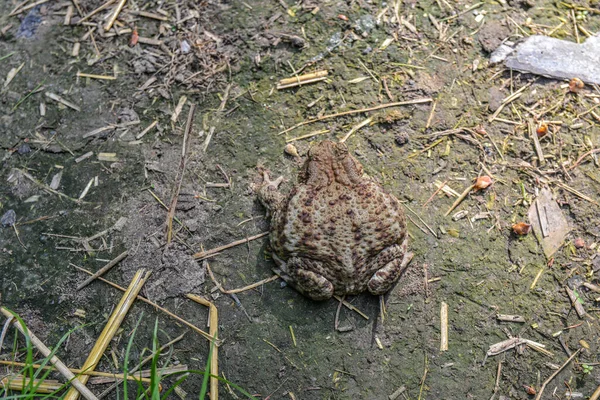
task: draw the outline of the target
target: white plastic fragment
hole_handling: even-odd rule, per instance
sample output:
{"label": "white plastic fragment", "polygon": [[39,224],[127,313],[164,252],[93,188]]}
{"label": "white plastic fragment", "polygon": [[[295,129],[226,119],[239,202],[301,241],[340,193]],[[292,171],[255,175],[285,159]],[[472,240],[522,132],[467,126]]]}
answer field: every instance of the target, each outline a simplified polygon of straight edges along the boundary
{"label": "white plastic fragment", "polygon": [[506,60],[506,67],[516,70],[559,79],[570,79],[576,77],[587,83],[593,83],[600,84],[600,36],[589,37],[584,43],[580,44],[539,35],[535,35],[528,38],[517,46],[515,50]]}

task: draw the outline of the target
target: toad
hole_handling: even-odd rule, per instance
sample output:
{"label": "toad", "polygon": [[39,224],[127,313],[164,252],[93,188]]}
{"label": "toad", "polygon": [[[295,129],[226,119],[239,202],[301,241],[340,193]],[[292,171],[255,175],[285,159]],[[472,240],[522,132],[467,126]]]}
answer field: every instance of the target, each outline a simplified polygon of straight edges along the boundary
{"label": "toad", "polygon": [[263,172],[263,182],[254,187],[259,199],[271,214],[270,242],[278,271],[283,279],[305,295],[315,300],[326,300],[334,295],[357,294],[366,290],[375,295],[385,294],[393,286],[412,258],[412,253],[407,252],[407,231],[405,217],[398,200],[370,178],[364,175],[362,166],[349,152],[345,144],[323,140],[312,147],[299,175],[297,184],[286,197],[277,190],[283,177],[271,180],[267,172]]}

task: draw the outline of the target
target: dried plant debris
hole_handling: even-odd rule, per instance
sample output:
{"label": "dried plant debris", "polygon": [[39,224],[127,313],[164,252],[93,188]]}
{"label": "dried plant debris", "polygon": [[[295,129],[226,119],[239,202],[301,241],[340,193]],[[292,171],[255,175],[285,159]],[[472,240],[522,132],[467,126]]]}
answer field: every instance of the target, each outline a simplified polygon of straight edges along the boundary
{"label": "dried plant debris", "polygon": [[562,245],[570,229],[562,210],[557,203],[551,191],[547,188],[543,188],[529,209],[528,216],[536,237],[541,244],[547,258],[550,258]]}

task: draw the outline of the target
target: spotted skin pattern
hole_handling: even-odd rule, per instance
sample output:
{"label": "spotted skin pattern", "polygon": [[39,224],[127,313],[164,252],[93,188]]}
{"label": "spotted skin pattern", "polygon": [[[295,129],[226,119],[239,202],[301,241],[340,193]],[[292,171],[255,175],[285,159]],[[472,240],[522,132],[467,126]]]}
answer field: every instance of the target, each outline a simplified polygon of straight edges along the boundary
{"label": "spotted skin pattern", "polygon": [[259,198],[271,213],[271,229],[270,240],[274,258],[285,280],[302,293],[315,300],[325,300],[335,295],[356,294],[367,290],[374,295],[384,294],[392,287],[408,264],[412,256],[407,250],[407,233],[405,217],[397,199],[368,177],[364,176],[362,166],[349,152],[345,144],[323,141],[311,148],[296,185],[286,198],[277,191],[281,178],[271,182],[268,174],[264,174],[263,183],[255,188]]}

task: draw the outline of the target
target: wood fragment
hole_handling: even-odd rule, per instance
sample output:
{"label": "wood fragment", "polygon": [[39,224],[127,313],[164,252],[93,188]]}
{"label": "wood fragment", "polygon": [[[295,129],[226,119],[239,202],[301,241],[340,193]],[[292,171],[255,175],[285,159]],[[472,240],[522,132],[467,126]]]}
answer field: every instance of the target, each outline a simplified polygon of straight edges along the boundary
{"label": "wood fragment", "polygon": [[138,43],[146,44],[156,46],[161,46],[165,43],[161,40],[155,39],[138,36]]}
{"label": "wood fragment", "polygon": [[574,307],[576,312],[580,319],[581,318],[582,318],[587,314],[577,295],[574,292],[574,291],[567,286],[565,286],[565,289],[573,307]]}
{"label": "wood fragment", "polygon": [[440,316],[441,323],[440,326],[440,351],[448,351],[448,304],[444,302],[441,303]]}
{"label": "wood fragment", "polygon": [[528,119],[528,128],[530,139],[533,141],[535,150],[538,158],[539,165],[541,166],[545,165],[545,159],[538,136],[536,131],[534,119],[530,119],[529,121]]}
{"label": "wood fragment", "polygon": [[[71,384],[76,391],[82,395],[88,400],[98,400],[96,396],[80,381],[76,377],[62,361],[55,355],[50,358],[49,362],[55,366],[58,372],[64,376]],[[30,338],[31,342],[45,357],[49,357],[53,352],[47,347],[23,324],[23,325],[14,318],[13,325],[24,335],[28,336]],[[0,307],[0,311],[6,318],[13,318],[15,315],[3,307]]]}
{"label": "wood fragment", "polygon": [[395,392],[388,396],[388,400],[395,400],[399,398],[401,394],[405,392],[406,391],[406,387],[404,386],[402,386],[395,391]]}
{"label": "wood fragment", "polygon": [[192,258],[200,260],[207,258],[212,255],[226,249],[247,243],[251,241],[268,235],[270,232],[265,232],[243,239],[238,240],[226,245],[221,246],[206,251],[202,251],[194,254]]}
{"label": "wood fragment", "polygon": [[496,314],[496,316],[497,320],[507,322],[515,322],[524,323],[525,321],[524,317],[517,315],[516,315]]}
{"label": "wood fragment", "polygon": [[130,14],[135,15],[136,15],[148,18],[163,21],[168,21],[168,17],[164,15],[159,14],[146,11],[138,10],[140,11],[129,11]]}

